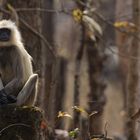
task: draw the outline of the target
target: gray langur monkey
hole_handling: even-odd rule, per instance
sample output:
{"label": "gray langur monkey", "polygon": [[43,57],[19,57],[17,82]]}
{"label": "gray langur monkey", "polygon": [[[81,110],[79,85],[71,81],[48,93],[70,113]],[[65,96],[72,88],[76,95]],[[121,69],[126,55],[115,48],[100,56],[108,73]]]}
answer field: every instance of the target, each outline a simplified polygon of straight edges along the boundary
{"label": "gray langur monkey", "polygon": [[0,105],[9,104],[13,103],[20,106],[23,105],[34,105],[36,98],[37,91],[38,75],[33,73],[33,71],[31,61],[31,57],[26,51],[22,42],[20,33],[18,29],[14,23],[10,20],[4,20],[0,21],[0,77],[2,89],[0,91]]}

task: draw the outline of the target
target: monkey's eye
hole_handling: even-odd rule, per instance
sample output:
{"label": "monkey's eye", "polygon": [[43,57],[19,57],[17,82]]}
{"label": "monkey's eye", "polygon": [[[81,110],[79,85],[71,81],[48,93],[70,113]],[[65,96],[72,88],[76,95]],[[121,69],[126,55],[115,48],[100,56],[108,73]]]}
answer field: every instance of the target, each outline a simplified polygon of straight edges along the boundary
{"label": "monkey's eye", "polygon": [[7,28],[1,28],[0,31],[0,41],[9,41],[10,39],[11,34],[11,30]]}

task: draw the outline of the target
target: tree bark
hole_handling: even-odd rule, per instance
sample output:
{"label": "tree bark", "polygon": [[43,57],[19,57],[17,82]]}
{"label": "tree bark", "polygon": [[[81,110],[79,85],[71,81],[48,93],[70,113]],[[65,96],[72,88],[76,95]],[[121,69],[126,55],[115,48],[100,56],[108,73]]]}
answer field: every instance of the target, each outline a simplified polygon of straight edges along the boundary
{"label": "tree bark", "polygon": [[[134,120],[130,119],[133,114],[134,116],[134,114],[136,110],[136,97],[138,94],[137,88],[138,86],[138,61],[133,59],[129,59],[128,75],[127,84],[128,93],[127,94],[127,116],[126,131],[127,139],[130,140],[137,140],[135,127],[136,123],[136,120]],[[135,56],[137,59],[139,56],[139,40],[136,38],[139,37],[139,31],[135,31],[137,32],[133,35],[135,35],[133,39],[131,48],[130,49],[130,54],[131,56]],[[140,13],[139,4],[140,4],[139,0],[133,0],[133,19],[134,23],[138,28],[140,25]]]}
{"label": "tree bark", "polygon": [[[87,41],[87,51],[89,66],[90,87],[89,102],[89,112],[97,111],[98,113],[90,117],[90,131],[91,135],[98,134],[102,134],[103,132],[103,117],[104,107],[106,102],[106,98],[104,92],[106,85],[103,78],[103,61],[104,63],[103,55],[103,51],[104,51],[102,46],[106,47],[104,45],[104,44],[101,44],[101,42],[96,43],[92,41],[88,40]],[[97,1],[93,0],[91,1],[93,6],[96,5],[100,5],[99,11],[97,12],[102,13],[104,13],[104,16],[108,17],[109,16],[113,16],[113,11],[109,12],[110,13],[106,12],[106,8],[110,2],[111,1],[105,0],[103,1]],[[103,25],[102,28],[105,29],[104,32],[104,36],[102,37],[105,42],[106,45],[111,45],[114,40],[114,33],[113,29],[110,29],[109,26],[105,25]],[[108,36],[106,36],[106,29],[107,31],[109,27],[109,31],[108,35],[112,37],[108,39]],[[95,20],[95,16],[94,13],[92,16],[93,16]],[[101,6],[100,2],[103,4]],[[86,1],[89,2],[88,0]],[[113,0],[112,3],[114,2]],[[104,6],[105,4],[105,8]],[[113,37],[112,35],[113,33]]]}
{"label": "tree bark", "polygon": [[[52,47],[53,45],[53,13],[49,12],[45,12],[47,13],[43,13],[42,20],[42,35],[44,36],[48,43],[48,45],[46,45],[43,41],[42,44],[42,49],[41,53],[42,67],[41,71],[42,89],[41,106],[44,110],[47,117],[53,126],[55,116],[54,115],[54,109],[53,107],[55,103],[52,97],[52,89],[54,84],[53,81],[53,68],[55,64],[55,62],[54,60],[56,59],[54,55],[53,56],[53,52],[48,49],[49,47],[53,49]],[[47,9],[53,9],[53,0],[43,0],[42,7],[42,8]]]}
{"label": "tree bark", "polygon": [[43,114],[41,110],[35,107],[25,107],[7,106],[2,106],[4,107],[0,107],[0,139],[3,140],[50,140],[54,139],[51,136],[51,132],[47,123],[44,118]]}
{"label": "tree bark", "polygon": [[88,43],[87,51],[88,51],[89,70],[90,78],[90,85],[91,91],[89,97],[90,100],[89,103],[90,112],[97,111],[98,113],[90,118],[90,131],[91,135],[97,134],[101,134],[102,133],[102,129],[103,113],[105,101],[105,96],[103,91],[104,91],[105,86],[102,80],[101,79],[102,61],[102,59],[96,47],[95,47],[91,44]]}

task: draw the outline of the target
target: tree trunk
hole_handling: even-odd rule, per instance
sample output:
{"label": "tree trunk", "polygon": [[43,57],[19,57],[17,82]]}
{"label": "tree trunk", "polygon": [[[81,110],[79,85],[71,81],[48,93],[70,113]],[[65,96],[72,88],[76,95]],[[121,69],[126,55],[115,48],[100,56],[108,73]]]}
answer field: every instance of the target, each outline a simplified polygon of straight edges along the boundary
{"label": "tree trunk", "polygon": [[[41,71],[42,89],[41,106],[44,110],[47,117],[53,126],[55,116],[54,115],[54,107],[53,107],[55,103],[54,102],[52,94],[52,88],[54,87],[53,78],[54,74],[53,72],[53,68],[55,65],[55,59],[56,59],[54,55],[53,56],[53,52],[48,49],[50,47],[52,50],[53,42],[53,13],[49,12],[44,12],[42,18],[42,34],[45,38],[47,40],[48,44],[42,42],[42,49],[41,53],[42,67]],[[43,0],[42,7],[42,8],[47,9],[53,9],[53,0]]]}
{"label": "tree trunk", "polygon": [[[105,42],[104,44],[101,44],[101,42],[97,43],[91,41],[87,41],[87,50],[89,66],[90,87],[91,91],[90,90],[89,100],[90,98],[89,105],[89,110],[90,112],[97,111],[98,113],[94,115],[90,118],[90,131],[91,135],[98,134],[102,134],[103,132],[103,119],[104,107],[106,102],[106,98],[104,92],[106,86],[103,77],[103,62],[104,64],[103,53],[104,49],[106,46],[110,46],[114,41],[114,31],[106,24],[101,23],[103,24],[102,28],[104,31],[104,36],[102,37]],[[106,11],[107,8],[105,7],[109,7],[109,2],[110,3],[115,3],[115,1],[102,0],[100,1],[93,0],[89,1],[87,0],[87,2],[92,2],[90,3],[94,6],[100,6],[98,13],[103,13],[105,17],[109,18],[107,17],[111,16],[112,18],[114,14],[113,8],[109,10],[110,12]],[[108,32],[108,36],[106,36],[106,31]],[[92,16],[95,17],[94,13]],[[102,4],[99,3],[101,2]],[[109,32],[108,30],[109,27]],[[111,4],[110,5],[112,6]]]}
{"label": "tree trunk", "polygon": [[[80,60],[77,59],[79,51],[81,47],[82,29],[80,24],[74,20],[74,19],[71,15],[64,13],[66,12],[62,12],[58,14],[56,12],[54,19],[54,26],[55,24],[54,31],[54,37],[55,49],[59,59],[56,60],[58,65],[57,67],[58,69],[57,70],[56,81],[59,81],[56,88],[57,92],[55,96],[56,104],[56,112],[63,110],[67,112],[73,116],[74,114],[73,110],[71,108],[76,105],[79,106],[79,85],[78,87],[79,81],[80,64]],[[59,1],[55,1],[55,9],[59,9],[64,10],[64,9],[69,12],[72,12],[72,10],[78,8],[78,6],[75,1],[69,0],[70,1],[65,0],[61,0]],[[79,121],[74,119],[74,122],[69,119],[63,119],[63,126],[61,126],[65,129],[70,129],[78,127],[78,125]],[[56,126],[61,129],[60,123]],[[81,94],[83,94],[82,91]]]}
{"label": "tree trunk", "polygon": [[98,113],[90,118],[90,131],[91,135],[97,134],[101,134],[102,132],[103,116],[103,112],[105,101],[104,88],[105,86],[102,80],[101,79],[102,61],[102,59],[96,47],[94,47],[92,43],[90,45],[89,43],[87,48],[88,54],[89,68],[90,80],[90,85],[91,91],[89,97],[90,101],[89,102],[90,112],[97,111]]}
{"label": "tree trunk", "polygon": [[6,106],[2,106],[4,107],[0,107],[0,139],[3,140],[53,140],[53,138],[51,136],[51,131],[49,131],[49,127],[47,123],[44,118],[42,111],[37,108],[33,107],[24,107]]}
{"label": "tree trunk", "polygon": [[[138,85],[138,61],[133,59],[129,59],[128,75],[127,84],[128,93],[127,94],[127,116],[126,131],[127,139],[130,140],[137,140],[136,135],[135,127],[136,123],[136,120],[132,120],[131,117],[135,113],[136,109],[136,105],[135,107],[136,101],[136,97],[138,93],[137,89]],[[139,37],[139,31],[136,31],[135,35],[133,39],[131,48],[130,49],[130,55],[135,57],[138,58],[139,54],[139,40],[136,38]],[[139,0],[133,0],[133,19],[134,23],[138,28],[140,25],[140,17],[139,4],[140,4]]]}

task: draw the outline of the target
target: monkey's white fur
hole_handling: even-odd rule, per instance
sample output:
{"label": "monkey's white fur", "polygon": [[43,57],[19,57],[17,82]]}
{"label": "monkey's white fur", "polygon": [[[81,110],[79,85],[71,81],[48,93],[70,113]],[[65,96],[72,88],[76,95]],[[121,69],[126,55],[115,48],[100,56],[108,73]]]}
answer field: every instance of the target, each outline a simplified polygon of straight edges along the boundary
{"label": "monkey's white fur", "polygon": [[[14,46],[15,48],[15,54],[11,54],[14,56],[10,59],[12,59],[12,65],[10,68],[9,64],[6,69],[1,67],[0,68],[0,72],[2,75],[2,81],[4,81],[3,79],[9,75],[9,77],[8,77],[10,81],[7,85],[4,85],[5,90],[10,91],[9,94],[15,88],[20,88],[22,87],[21,91],[18,93],[17,98],[17,105],[33,105],[35,101],[36,97],[36,92],[38,76],[37,74],[33,74],[32,66],[31,61],[32,58],[31,57],[27,52],[25,49],[23,44],[22,41],[21,35],[16,25],[10,20],[3,20],[1,21],[0,22],[0,29],[3,28],[7,28],[11,30],[11,36],[9,40],[10,41],[0,41],[0,48],[7,48],[11,46]],[[11,76],[10,74],[9,74],[9,70],[11,72]],[[12,74],[13,79],[11,79],[11,77]],[[12,73],[13,71],[14,73],[13,75]],[[20,60],[15,60],[18,59]],[[1,59],[0,62],[1,64]],[[14,69],[12,68],[15,67]],[[17,64],[14,64],[15,63]]]}
{"label": "monkey's white fur", "polygon": [[9,46],[14,45],[18,46],[23,47],[22,40],[21,39],[21,35],[18,30],[17,25],[16,27],[15,23],[10,20],[3,20],[1,21],[0,22],[0,28],[7,28],[11,30],[12,37],[11,37],[9,41],[3,42],[0,41],[0,46]]}

